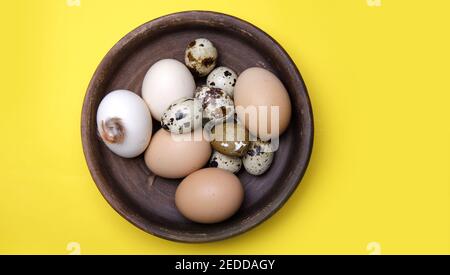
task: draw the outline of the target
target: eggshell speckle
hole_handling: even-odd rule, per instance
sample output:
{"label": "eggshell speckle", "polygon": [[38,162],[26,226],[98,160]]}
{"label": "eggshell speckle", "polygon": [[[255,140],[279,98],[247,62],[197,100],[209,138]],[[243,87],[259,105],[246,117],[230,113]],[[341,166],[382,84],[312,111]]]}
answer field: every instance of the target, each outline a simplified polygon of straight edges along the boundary
{"label": "eggshell speckle", "polygon": [[237,173],[241,168],[242,164],[242,162],[241,158],[237,157],[229,156],[221,153],[217,151],[214,151],[209,162],[209,166],[224,169],[233,173]]}
{"label": "eggshell speckle", "polygon": [[251,142],[249,148],[244,156],[242,160],[245,170],[249,173],[256,176],[261,175],[267,171],[270,167],[272,163],[274,157],[274,153],[269,142],[266,142],[258,140],[258,141]]}
{"label": "eggshell speckle", "polygon": [[185,54],[185,63],[188,68],[196,75],[202,77],[207,75],[215,67],[218,54],[217,50],[211,41],[207,39],[203,38],[197,38],[189,43],[186,49]]}
{"label": "eggshell speckle", "polygon": [[203,119],[205,123],[210,121],[216,124],[224,121],[234,115],[234,103],[231,97],[225,92],[221,89],[204,86],[201,86],[196,89],[195,94],[195,98],[201,102],[203,110]]}
{"label": "eggshell speckle", "polygon": [[222,124],[218,124],[212,129],[211,134],[212,139],[211,144],[214,149],[223,154],[231,156],[240,157],[244,155],[247,150],[250,143],[248,131],[240,124],[233,122],[227,122]]}
{"label": "eggshell speckle", "polygon": [[181,98],[170,105],[166,110],[161,117],[161,127],[164,129],[176,134],[188,133],[196,129],[202,125],[202,107],[201,103],[197,100],[193,98]]}
{"label": "eggshell speckle", "polygon": [[216,68],[208,75],[207,80],[207,86],[210,87],[219,88],[223,90],[232,98],[233,98],[234,87],[236,83],[237,79],[237,74],[231,69],[227,67],[222,66],[217,68]]}

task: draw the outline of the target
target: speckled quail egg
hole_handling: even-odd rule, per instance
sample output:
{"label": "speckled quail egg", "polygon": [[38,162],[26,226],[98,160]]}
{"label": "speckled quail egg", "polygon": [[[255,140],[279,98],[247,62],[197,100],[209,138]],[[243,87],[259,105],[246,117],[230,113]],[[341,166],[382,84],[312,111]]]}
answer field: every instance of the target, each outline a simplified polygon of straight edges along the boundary
{"label": "speckled quail egg", "polygon": [[212,71],[215,66],[218,55],[217,50],[214,46],[212,42],[207,39],[203,38],[198,38],[188,44],[185,53],[185,64],[191,71],[194,75],[201,77],[205,76]]}
{"label": "speckled quail egg", "polygon": [[206,82],[208,87],[212,87],[219,88],[223,90],[231,97],[233,97],[234,86],[235,86],[237,79],[237,75],[234,71],[227,67],[222,66],[217,68],[216,68],[208,75],[207,80]]}
{"label": "speckled quail egg", "polygon": [[213,88],[205,86],[200,86],[202,87],[198,87],[195,93],[195,98],[201,102],[203,110],[203,122],[206,123],[211,121],[215,124],[222,122],[234,116],[234,103],[231,97],[227,94],[221,89],[217,88]]}
{"label": "speckled quail egg", "polygon": [[214,127],[211,132],[212,139],[211,146],[217,151],[225,155],[239,157],[243,156],[246,152],[250,144],[248,131],[238,123],[228,121],[225,123],[219,124]]}
{"label": "speckled quail egg", "polygon": [[265,142],[260,140],[252,141],[246,153],[243,158],[243,164],[246,171],[251,174],[256,176],[260,175],[264,173],[269,169],[271,165],[273,160],[274,154],[273,150],[271,148],[270,142]]}
{"label": "speckled quail egg", "polygon": [[242,162],[241,158],[225,155],[217,151],[214,151],[209,162],[209,166],[224,169],[233,173],[237,173],[241,168],[242,164]]}
{"label": "speckled quail egg", "polygon": [[161,124],[162,128],[176,134],[181,134],[188,133],[199,127],[201,127],[202,123],[202,106],[198,99],[191,98],[181,98],[170,105],[163,113],[161,120]]}
{"label": "speckled quail egg", "polygon": [[98,132],[102,140],[111,151],[122,157],[130,158],[135,157],[142,153],[147,147],[150,141],[152,134],[152,121],[150,112],[144,100],[133,92],[126,90],[116,90],[109,93],[103,98],[98,107],[96,119]]}

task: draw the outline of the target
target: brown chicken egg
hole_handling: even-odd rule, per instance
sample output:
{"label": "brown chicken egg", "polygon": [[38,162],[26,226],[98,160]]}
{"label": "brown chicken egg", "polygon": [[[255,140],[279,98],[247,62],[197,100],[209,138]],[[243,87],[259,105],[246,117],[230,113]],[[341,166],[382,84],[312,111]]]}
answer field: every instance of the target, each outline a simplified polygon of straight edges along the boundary
{"label": "brown chicken egg", "polygon": [[175,198],[175,203],[177,208],[183,216],[192,221],[200,223],[207,223],[207,224],[220,222],[232,216],[239,208],[242,203],[244,196],[244,190],[239,178],[232,173],[223,169],[217,168],[206,168],[197,171],[191,174],[180,183],[176,191]]}
{"label": "brown chicken egg", "polygon": [[[276,138],[284,132],[288,126],[291,116],[291,104],[288,93],[281,81],[272,73],[265,69],[257,67],[253,67],[247,69],[240,74],[237,80],[234,90],[234,99],[237,115],[240,121],[243,121],[250,133],[264,141],[272,138]],[[276,113],[278,108],[278,116]]]}
{"label": "brown chicken egg", "polygon": [[156,175],[167,178],[182,178],[203,167],[208,161],[210,157],[212,149],[209,143],[206,139],[197,140],[194,138],[194,134],[190,133],[178,135],[171,135],[170,132],[160,129],[154,135],[145,153],[145,162],[148,168]]}

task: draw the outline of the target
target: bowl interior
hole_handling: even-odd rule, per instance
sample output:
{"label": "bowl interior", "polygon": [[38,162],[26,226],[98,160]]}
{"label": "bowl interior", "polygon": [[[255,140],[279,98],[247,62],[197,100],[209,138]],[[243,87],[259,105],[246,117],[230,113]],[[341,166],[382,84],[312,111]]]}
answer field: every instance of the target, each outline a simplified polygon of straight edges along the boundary
{"label": "bowl interior", "polygon": [[[307,166],[312,144],[312,123],[311,108],[304,84],[293,62],[278,44],[257,28],[241,20],[221,14],[206,12],[187,12],[166,16],[145,24],[131,32],[114,46],[99,66],[89,86],[83,108],[82,123],[83,146],[90,171],[103,196],[125,218],[147,232],[172,240],[191,242],[199,242],[223,239],[250,229],[268,217],[284,203],[298,184]],[[114,154],[106,147],[98,136],[95,122],[96,110],[102,98],[109,92],[116,89],[127,89],[141,96],[141,86],[145,74],[152,64],[163,58],[174,58],[184,63],[184,51],[187,44],[194,39],[202,36],[212,41],[219,51],[218,66],[227,66],[240,73],[247,68],[255,66],[266,68],[276,74],[287,88],[292,104],[292,118],[289,128],[280,138],[280,145],[270,169],[261,176],[251,176],[243,169],[237,174],[245,188],[245,199],[241,208],[233,217],[221,223],[209,225],[198,224],[185,219],[177,210],[174,203],[174,193],[180,180],[171,180],[155,176],[146,166],[142,155],[132,159],[124,159]],[[154,132],[160,127],[159,122],[154,121]],[[204,84],[205,78],[196,80],[198,84]]]}

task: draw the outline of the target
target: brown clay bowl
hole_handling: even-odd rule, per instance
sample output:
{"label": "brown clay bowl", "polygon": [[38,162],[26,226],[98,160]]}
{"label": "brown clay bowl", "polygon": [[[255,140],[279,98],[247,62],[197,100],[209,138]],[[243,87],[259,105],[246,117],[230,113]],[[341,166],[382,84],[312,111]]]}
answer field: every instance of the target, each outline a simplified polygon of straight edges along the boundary
{"label": "brown clay bowl", "polygon": [[[242,233],[256,226],[274,214],[287,200],[297,187],[307,167],[313,145],[313,121],[311,105],[305,85],[299,72],[292,60],[279,44],[267,34],[251,24],[232,16],[213,12],[191,11],[167,15],[146,23],[132,31],[119,41],[106,55],[97,68],[88,87],[82,110],[81,131],[84,154],[91,174],[100,192],[112,207],[128,221],[147,232],[166,239],[184,242],[204,242],[220,240]],[[153,63],[164,58],[173,58],[183,61],[185,47],[192,40],[199,37],[209,38],[218,49],[219,55],[218,65],[228,66],[239,73],[248,67],[257,66],[268,69],[277,75],[288,90],[292,105],[292,118],[289,128],[280,138],[280,145],[270,169],[261,176],[253,176],[242,170],[237,174],[245,188],[245,199],[239,211],[229,219],[220,223],[209,225],[194,223],[184,218],[177,210],[174,203],[174,193],[180,180],[171,180],[155,176],[146,166],[142,156],[131,159],[122,158],[109,151],[98,136],[96,124],[96,111],[101,100],[109,92],[116,89],[128,89],[140,95],[142,82],[146,72]],[[154,121],[154,132],[159,128],[159,123]]]}

